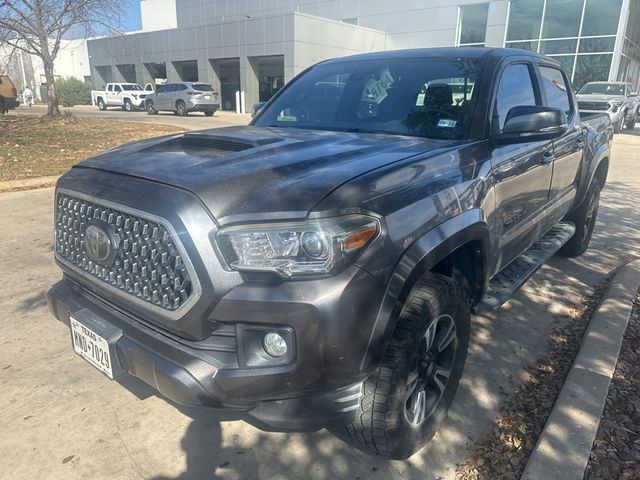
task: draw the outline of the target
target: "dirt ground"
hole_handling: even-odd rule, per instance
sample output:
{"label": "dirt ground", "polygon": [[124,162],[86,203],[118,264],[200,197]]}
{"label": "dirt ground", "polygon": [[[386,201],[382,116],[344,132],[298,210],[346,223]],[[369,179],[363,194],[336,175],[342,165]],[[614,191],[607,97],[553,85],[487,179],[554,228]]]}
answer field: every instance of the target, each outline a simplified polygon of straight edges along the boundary
{"label": "dirt ground", "polygon": [[15,115],[0,116],[0,181],[12,180],[61,174],[75,164],[82,160],[116,146],[138,140],[180,132],[184,130],[175,126],[124,122],[77,117],[68,115],[55,119],[30,115]]}
{"label": "dirt ground", "polygon": [[617,479],[632,480],[640,480],[640,295],[638,293],[624,339],[619,358],[609,391],[605,409],[599,428],[585,475],[585,480],[613,480]]}

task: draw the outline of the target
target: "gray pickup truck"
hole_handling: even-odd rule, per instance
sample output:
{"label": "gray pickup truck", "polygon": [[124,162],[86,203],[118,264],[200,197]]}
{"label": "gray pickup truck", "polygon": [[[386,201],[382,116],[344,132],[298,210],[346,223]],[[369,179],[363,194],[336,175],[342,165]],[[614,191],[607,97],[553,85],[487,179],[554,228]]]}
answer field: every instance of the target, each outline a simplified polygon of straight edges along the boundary
{"label": "gray pickup truck", "polygon": [[619,82],[591,82],[584,85],[578,92],[577,96],[579,108],[582,113],[599,113],[606,112],[609,116],[613,125],[615,133],[620,133],[624,127],[631,130],[634,129],[638,118],[640,102],[632,84]]}
{"label": "gray pickup truck", "polygon": [[465,48],[380,52],[326,61],[305,70],[287,85],[245,126],[186,133],[129,144],[80,163],[59,179],[55,195],[55,258],[64,275],[47,293],[53,315],[69,327],[74,352],[109,378],[137,377],[174,402],[225,409],[265,430],[298,431],[327,428],[366,453],[404,459],[422,447],[433,435],[447,413],[463,371],[470,335],[470,316],[499,308],[553,254],[581,256],[589,244],[610,162],[611,123],[604,113],[582,121],[573,91],[560,62],[521,50]]}

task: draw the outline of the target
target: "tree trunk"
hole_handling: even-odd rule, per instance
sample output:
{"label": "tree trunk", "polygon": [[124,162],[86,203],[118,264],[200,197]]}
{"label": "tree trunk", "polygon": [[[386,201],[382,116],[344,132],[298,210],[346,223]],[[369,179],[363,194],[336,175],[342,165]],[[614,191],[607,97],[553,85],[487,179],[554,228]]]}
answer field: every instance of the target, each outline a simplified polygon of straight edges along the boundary
{"label": "tree trunk", "polygon": [[46,81],[47,83],[48,103],[47,116],[59,116],[61,115],[58,103],[57,91],[55,86],[54,65],[52,59],[43,59],[43,63]]}

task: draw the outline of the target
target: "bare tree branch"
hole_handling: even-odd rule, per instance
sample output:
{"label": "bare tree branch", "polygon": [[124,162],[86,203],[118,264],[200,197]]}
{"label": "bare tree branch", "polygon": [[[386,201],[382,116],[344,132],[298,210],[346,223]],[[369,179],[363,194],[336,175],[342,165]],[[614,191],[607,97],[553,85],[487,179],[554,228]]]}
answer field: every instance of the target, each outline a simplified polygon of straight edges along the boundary
{"label": "bare tree branch", "polygon": [[116,32],[121,23],[125,0],[0,0],[0,48],[4,45],[14,50],[37,56],[42,60],[47,83],[48,99],[48,115],[60,115],[55,85],[54,64],[60,50],[64,38],[73,30],[83,31],[86,36]]}

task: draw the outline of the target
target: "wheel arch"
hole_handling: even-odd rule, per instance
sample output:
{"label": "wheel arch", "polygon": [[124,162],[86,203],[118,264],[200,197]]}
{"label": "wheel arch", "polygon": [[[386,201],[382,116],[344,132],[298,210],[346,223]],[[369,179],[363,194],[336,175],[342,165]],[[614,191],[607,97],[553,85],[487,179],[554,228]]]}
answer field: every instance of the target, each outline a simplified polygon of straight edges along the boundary
{"label": "wheel arch", "polygon": [[427,272],[439,273],[456,278],[462,278],[467,282],[471,301],[476,302],[480,300],[486,288],[490,250],[490,240],[489,227],[481,209],[473,209],[448,220],[424,235],[408,248],[398,262],[391,275],[361,365],[361,369],[367,371],[375,367],[381,359],[392,334],[403,306],[416,282]]}

